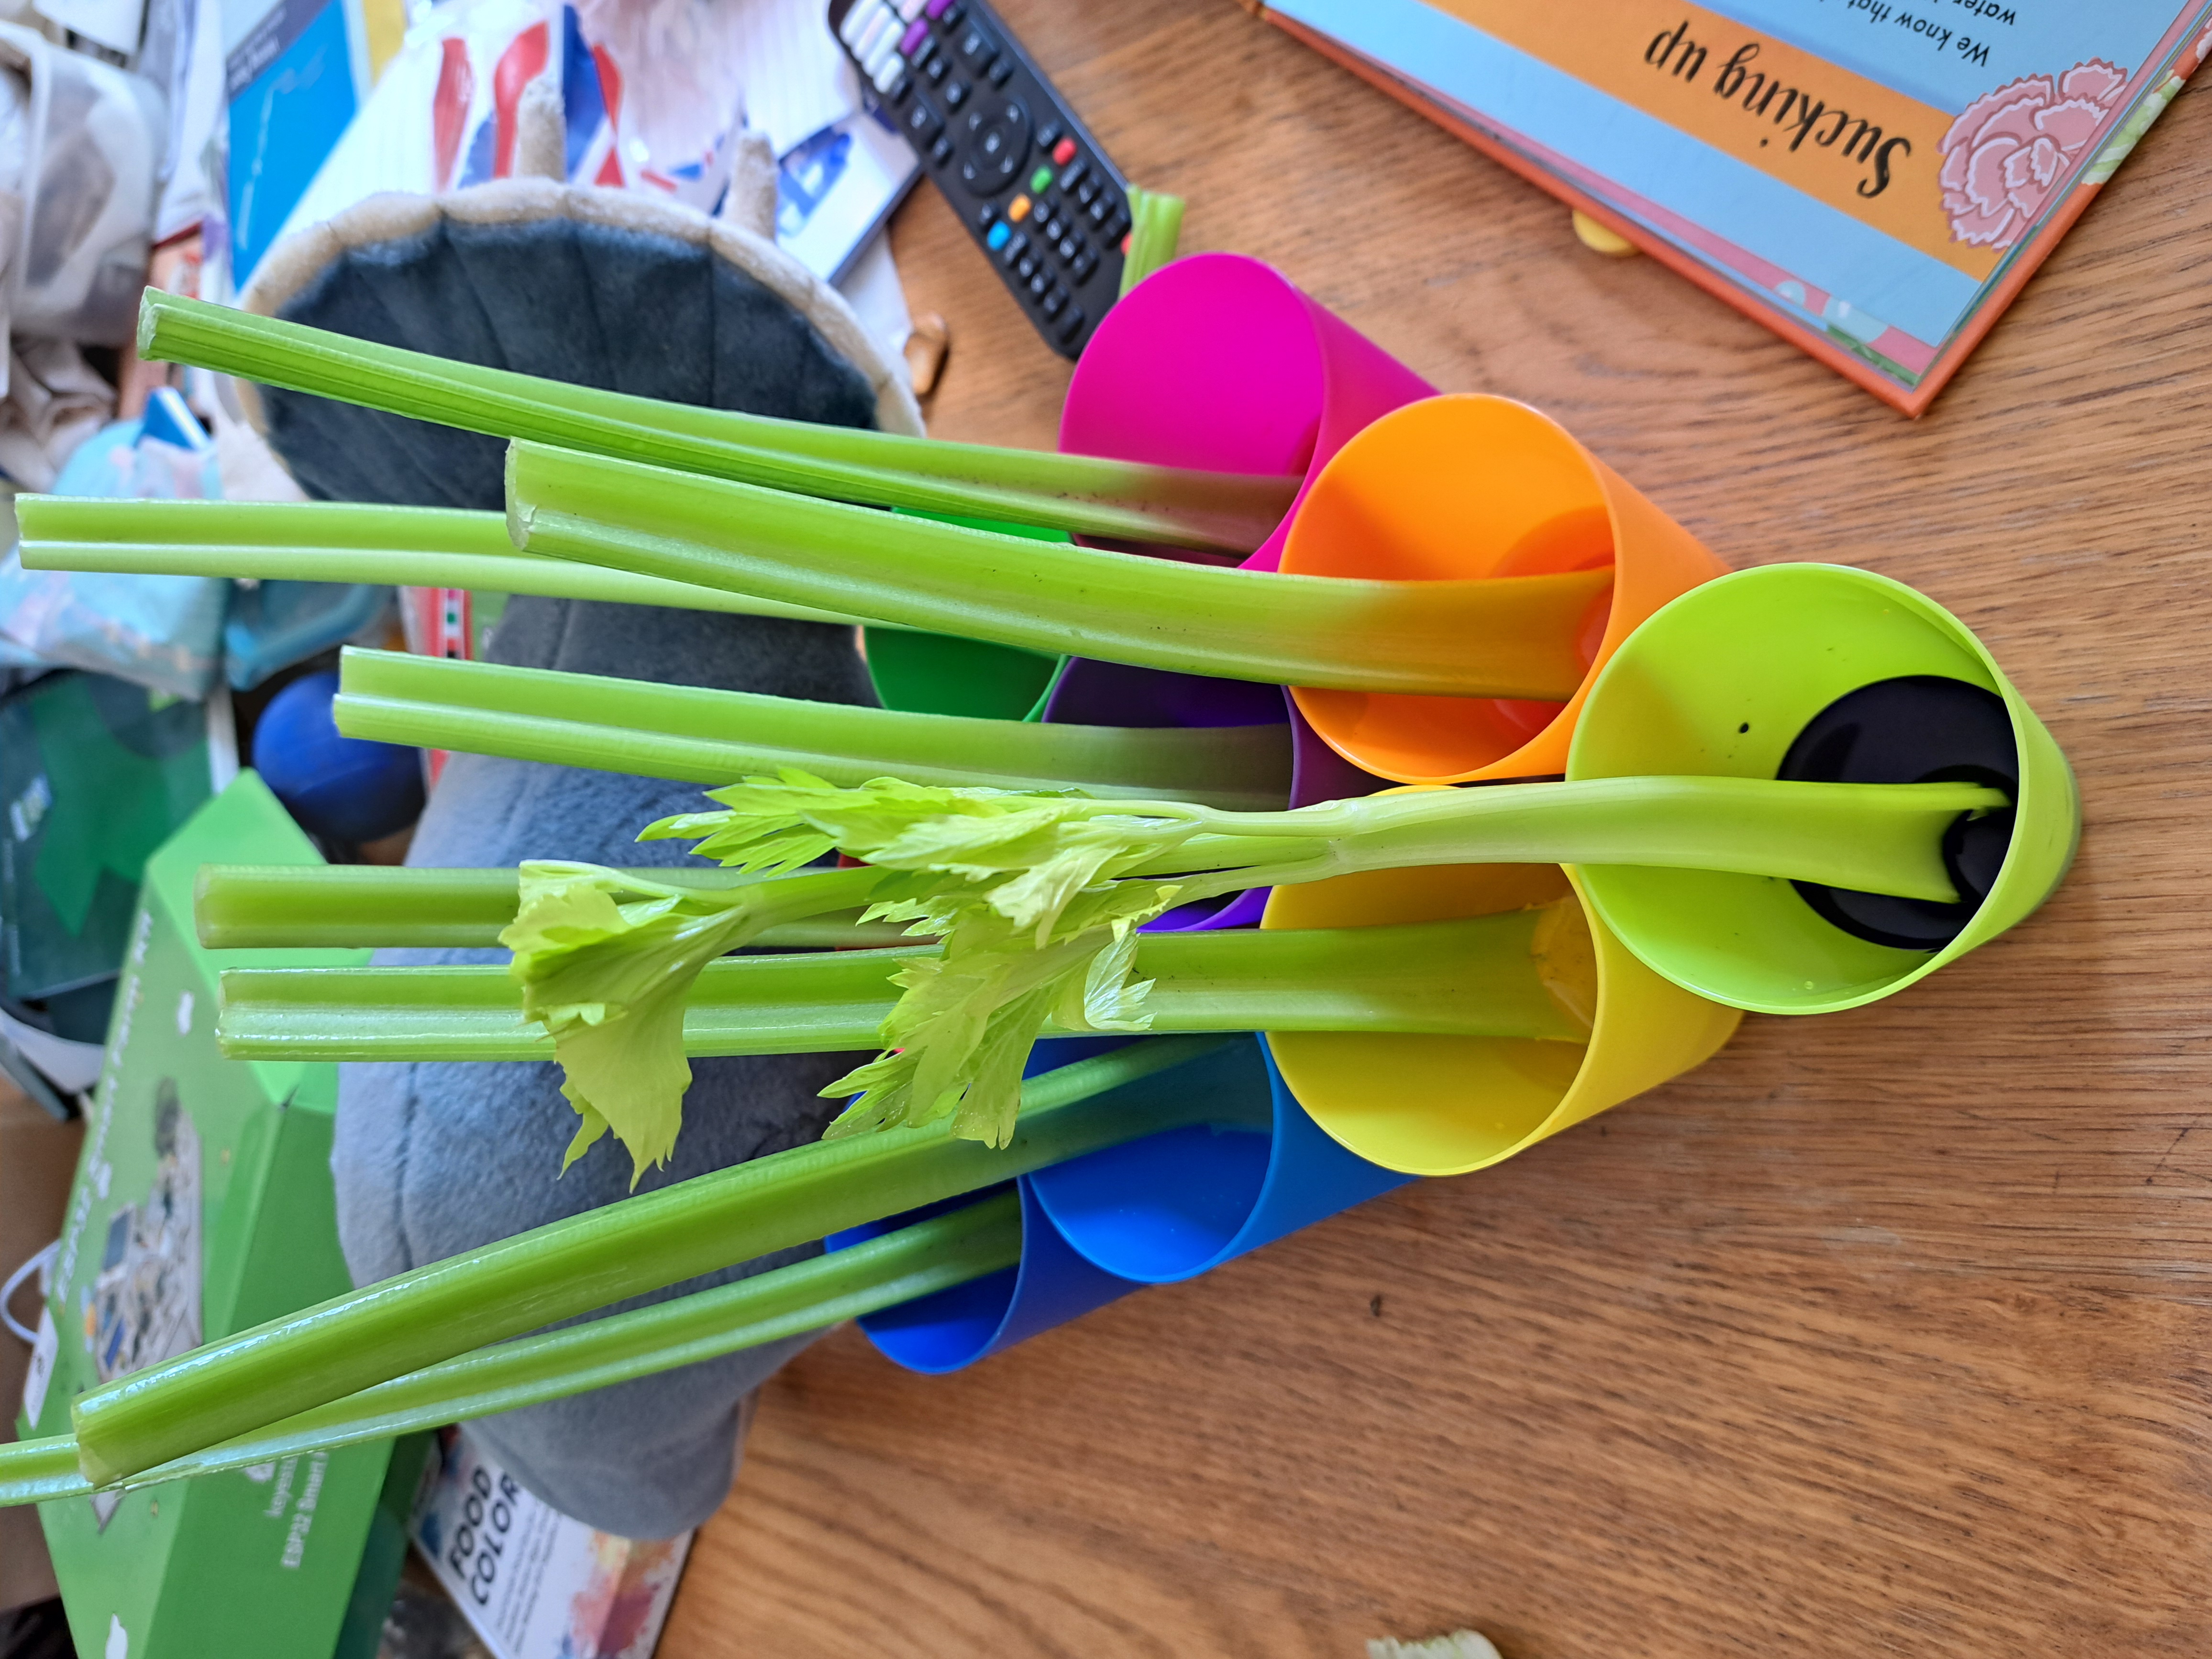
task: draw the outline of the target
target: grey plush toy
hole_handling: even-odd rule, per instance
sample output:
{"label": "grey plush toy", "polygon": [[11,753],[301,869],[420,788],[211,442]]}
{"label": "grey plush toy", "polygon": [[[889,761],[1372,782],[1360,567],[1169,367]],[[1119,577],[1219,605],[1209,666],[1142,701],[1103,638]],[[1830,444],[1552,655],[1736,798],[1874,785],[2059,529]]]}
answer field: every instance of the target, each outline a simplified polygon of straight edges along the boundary
{"label": "grey plush toy", "polygon": [[[273,251],[246,299],[249,308],[449,356],[653,396],[838,423],[920,432],[911,394],[841,300],[768,241],[757,155],[732,191],[753,228],[614,193],[518,179],[438,199],[378,198]],[[575,1119],[548,1064],[411,1064],[343,1067],[334,1161],[342,1243],[356,1281],[364,1284],[619,1198],[629,1189],[629,1158],[611,1137],[558,1176]],[[471,1425],[520,1481],[562,1511],[632,1538],[666,1536],[703,1521],[726,1493],[755,1388],[804,1338]],[[569,601],[514,599],[488,653],[501,662],[851,703],[875,701],[850,630],[825,625]],[[481,757],[455,756],[432,796],[407,861],[414,866],[508,866],[533,856],[647,866],[682,861],[678,843],[633,842],[647,822],[701,804],[696,787]],[[322,497],[499,507],[501,445],[495,441],[263,387],[251,410],[302,487]],[[673,1166],[646,1176],[648,1190],[815,1139],[836,1108],[816,1093],[858,1057],[820,1055],[697,1061]],[[620,1305],[656,1301],[814,1253],[811,1245]],[[503,960],[503,952],[392,952],[380,962]]]}

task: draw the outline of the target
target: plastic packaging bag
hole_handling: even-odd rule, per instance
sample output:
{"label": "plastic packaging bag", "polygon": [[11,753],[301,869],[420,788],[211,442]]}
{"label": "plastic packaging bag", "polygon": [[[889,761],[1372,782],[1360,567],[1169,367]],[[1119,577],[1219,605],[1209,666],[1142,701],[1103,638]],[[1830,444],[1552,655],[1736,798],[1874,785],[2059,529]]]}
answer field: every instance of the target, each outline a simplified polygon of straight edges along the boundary
{"label": "plastic packaging bag", "polygon": [[[0,636],[38,661],[106,673],[169,695],[197,700],[207,695],[221,660],[221,637],[230,585],[216,578],[24,570],[14,549],[0,566]],[[60,495],[166,499],[216,498],[221,492],[214,446],[173,391],[157,392],[143,420],[116,422],[86,441],[64,466],[54,489]]]}
{"label": "plastic packaging bag", "polygon": [[94,59],[57,48],[31,29],[0,23],[0,150],[9,158],[0,161],[0,287],[12,333],[121,346],[133,337],[137,299],[144,282],[167,116],[161,94],[151,83]]}

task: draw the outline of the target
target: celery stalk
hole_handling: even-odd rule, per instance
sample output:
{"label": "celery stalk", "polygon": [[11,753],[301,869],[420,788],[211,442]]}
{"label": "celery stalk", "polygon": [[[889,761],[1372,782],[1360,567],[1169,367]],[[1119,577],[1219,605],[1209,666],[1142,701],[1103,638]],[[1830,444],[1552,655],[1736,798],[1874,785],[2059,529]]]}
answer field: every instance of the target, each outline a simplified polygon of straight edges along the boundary
{"label": "celery stalk", "polygon": [[1119,293],[1125,295],[1151,273],[1173,260],[1176,256],[1185,204],[1179,197],[1146,190],[1133,185],[1127,192],[1132,223]]}
{"label": "celery stalk", "polygon": [[71,1407],[80,1468],[94,1484],[113,1482],[510,1336],[780,1249],[1004,1181],[1024,1172],[1163,1129],[1218,1118],[1216,1091],[1181,1085],[1170,1069],[1217,1045],[1189,1039],[1136,1044],[1030,1079],[1011,1146],[1000,1153],[951,1136],[940,1126],[818,1143],[672,1185],[434,1263],[158,1364],[78,1396]]}
{"label": "celery stalk", "polygon": [[524,552],[509,541],[501,514],[449,509],[354,504],[146,501],[26,495],[16,498],[26,568],[443,586],[852,624],[854,617]]}
{"label": "celery stalk", "polygon": [[[447,869],[351,866],[208,866],[200,870],[194,898],[198,940],[208,950],[310,947],[452,949],[496,947],[501,932],[516,919],[520,872],[514,868]],[[902,926],[860,922],[854,908],[771,927],[751,941],[757,948],[787,950],[895,945],[906,942]],[[623,873],[668,884],[720,890],[754,879],[717,868],[641,868]]]}
{"label": "celery stalk", "polygon": [[1958,817],[2008,806],[2003,792],[1972,783],[1852,784],[1714,776],[1653,776],[1387,793],[1279,811],[1243,814],[1181,801],[1108,800],[912,787],[892,779],[846,790],[763,777],[713,792],[733,827],[724,830],[713,812],[670,821],[729,866],[747,865],[752,838],[815,833],[813,842],[885,869],[960,874],[963,880],[1024,881],[1079,855],[1105,877],[1185,873],[1177,901],[1375,870],[1485,862],[1622,864],[1729,871],[1945,902],[1958,902],[1941,849],[1943,833]]}
{"label": "celery stalk", "polygon": [[1480,580],[1379,581],[1249,571],[1016,538],[954,525],[885,515],[738,483],[517,441],[508,453],[510,534],[529,550],[1008,645],[1235,679],[1383,692],[1567,701],[1588,672],[1577,644],[1586,618],[1610,592],[1611,569]]}
{"label": "celery stalk", "polygon": [[[939,1291],[1015,1265],[1022,1252],[1019,1197],[1009,1191],[838,1251],[669,1301],[563,1329],[480,1348],[291,1417],[243,1437],[143,1470],[106,1489],[131,1490],[402,1434],[562,1398],[793,1336]],[[81,1471],[75,1436],[0,1444],[0,1506],[88,1494],[95,1489]]]}
{"label": "celery stalk", "polygon": [[846,501],[988,518],[1082,533],[1245,553],[1262,543],[1289,509],[1299,481],[1291,477],[1199,472],[1083,456],[1000,449],[672,404],[441,359],[148,289],[141,307],[139,355],[230,373],[244,378],[501,437],[523,438]]}
{"label": "celery stalk", "polygon": [[[1473,919],[1356,928],[1144,934],[1138,943],[1135,972],[1153,981],[1146,1004],[1152,1034],[1301,1030],[1363,1030],[1584,1042],[1589,1029],[1552,994],[1536,964],[1536,934],[1550,911],[1538,908]],[[217,1035],[224,1054],[238,1059],[506,1060],[545,1059],[551,1040],[520,1021],[521,988],[497,966],[234,969],[223,973]],[[938,953],[933,947],[721,957],[701,971],[686,1000],[681,1032],[684,1052],[692,1057],[836,1051],[873,1048],[896,999],[893,972]],[[1048,1021],[1045,1036],[1068,1034]]]}
{"label": "celery stalk", "polygon": [[1279,806],[1288,799],[1291,755],[1288,726],[1280,725],[1194,729],[1081,726],[928,714],[374,651],[344,652],[334,717],[346,736],[713,784],[794,765],[831,781],[854,785],[890,773],[921,781],[1024,789],[1074,787],[1098,795],[1183,795],[1217,806],[1250,809]]}

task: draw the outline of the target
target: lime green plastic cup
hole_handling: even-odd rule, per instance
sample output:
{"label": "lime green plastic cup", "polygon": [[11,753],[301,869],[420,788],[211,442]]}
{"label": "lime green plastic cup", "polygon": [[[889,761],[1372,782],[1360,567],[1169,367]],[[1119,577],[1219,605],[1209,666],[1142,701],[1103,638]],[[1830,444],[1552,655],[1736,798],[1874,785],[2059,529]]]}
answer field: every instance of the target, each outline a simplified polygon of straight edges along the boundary
{"label": "lime green plastic cup", "polygon": [[2073,775],[2055,741],[1973,634],[1942,608],[1901,584],[1871,573],[1836,566],[1790,563],[1734,573],[1688,592],[1652,615],[1613,656],[1593,686],[1567,760],[1571,780],[1674,774],[1772,779],[1802,732],[1840,697],[1881,682],[1922,676],[1960,681],[1996,695],[2009,715],[2018,771],[2010,846],[1979,907],[1950,941],[1934,950],[1901,949],[1856,936],[1823,918],[1788,881],[1768,877],[1621,865],[1578,866],[1588,900],[1632,952],[1655,971],[1697,994],[1750,1011],[1798,1016],[1849,1009],[1894,993],[1997,935],[2033,912],[2063,880],[2078,840],[2081,808]]}

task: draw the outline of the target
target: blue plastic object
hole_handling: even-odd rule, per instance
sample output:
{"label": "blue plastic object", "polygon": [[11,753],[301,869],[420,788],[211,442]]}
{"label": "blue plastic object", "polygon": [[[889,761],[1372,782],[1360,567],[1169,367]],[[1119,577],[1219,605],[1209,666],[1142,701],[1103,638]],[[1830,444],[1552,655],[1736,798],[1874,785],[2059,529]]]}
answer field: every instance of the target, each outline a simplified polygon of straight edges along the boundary
{"label": "blue plastic object", "polygon": [[1030,1178],[1037,1201],[1066,1243],[1093,1264],[1118,1276],[1145,1283],[1169,1283],[1194,1277],[1282,1236],[1399,1187],[1414,1178],[1361,1160],[1318,1128],[1275,1069],[1262,1038],[1236,1045],[1204,1087],[1267,1099],[1273,1120],[1270,1133],[1187,1127],[1107,1149],[1037,1172]]}
{"label": "blue plastic object", "polygon": [[[1133,1091],[1160,1081],[1222,1102],[1224,1118],[1272,1116],[1269,1132],[1183,1127],[1022,1176],[1024,1246],[1018,1267],[860,1319],[861,1328],[887,1358],[925,1375],[951,1372],[1112,1301],[1142,1285],[1186,1280],[1296,1230],[1399,1187],[1415,1178],[1359,1159],[1323,1133],[1300,1106],[1276,1070],[1261,1039],[1253,1037],[1131,1086]],[[1071,1039],[1039,1044],[1030,1073],[1066,1064],[1130,1039]],[[850,1231],[828,1241],[836,1249],[938,1212],[935,1208]]]}
{"label": "blue plastic object", "polygon": [[303,828],[319,837],[356,845],[391,835],[414,822],[422,810],[424,790],[419,751],[414,748],[349,738],[338,733],[330,708],[339,684],[336,672],[305,676],[282,689],[262,713],[253,732],[252,763],[264,781]]}
{"label": "blue plastic object", "polygon": [[[1042,1212],[1025,1178],[1021,1184],[1024,1237],[1020,1263],[977,1280],[860,1318],[859,1325],[882,1353],[903,1366],[927,1375],[956,1371],[1012,1344],[1081,1316],[1139,1287],[1131,1281],[1104,1273],[1067,1248]],[[1035,1044],[1024,1071],[1031,1077],[1140,1040],[1121,1036],[1049,1040]],[[830,1250],[840,1249],[975,1200],[970,1195],[831,1236],[825,1243]],[[1216,1061],[1209,1056],[1124,1086],[1135,1102],[1140,1091],[1204,1085],[1200,1069]]]}
{"label": "blue plastic object", "polygon": [[[864,1317],[857,1322],[876,1347],[895,1363],[921,1374],[938,1375],[956,1371],[1028,1338],[1081,1316],[1139,1288],[1134,1282],[1103,1271],[1071,1249],[1041,1210],[1027,1177],[1018,1182],[1022,1194],[1023,1247],[1018,1266]],[[938,1212],[933,1209],[849,1231],[827,1241],[830,1249],[843,1248]]]}
{"label": "blue plastic object", "polygon": [[283,669],[355,636],[375,620],[390,599],[389,586],[269,579],[235,592],[222,635],[227,678],[234,690],[250,690]]}

